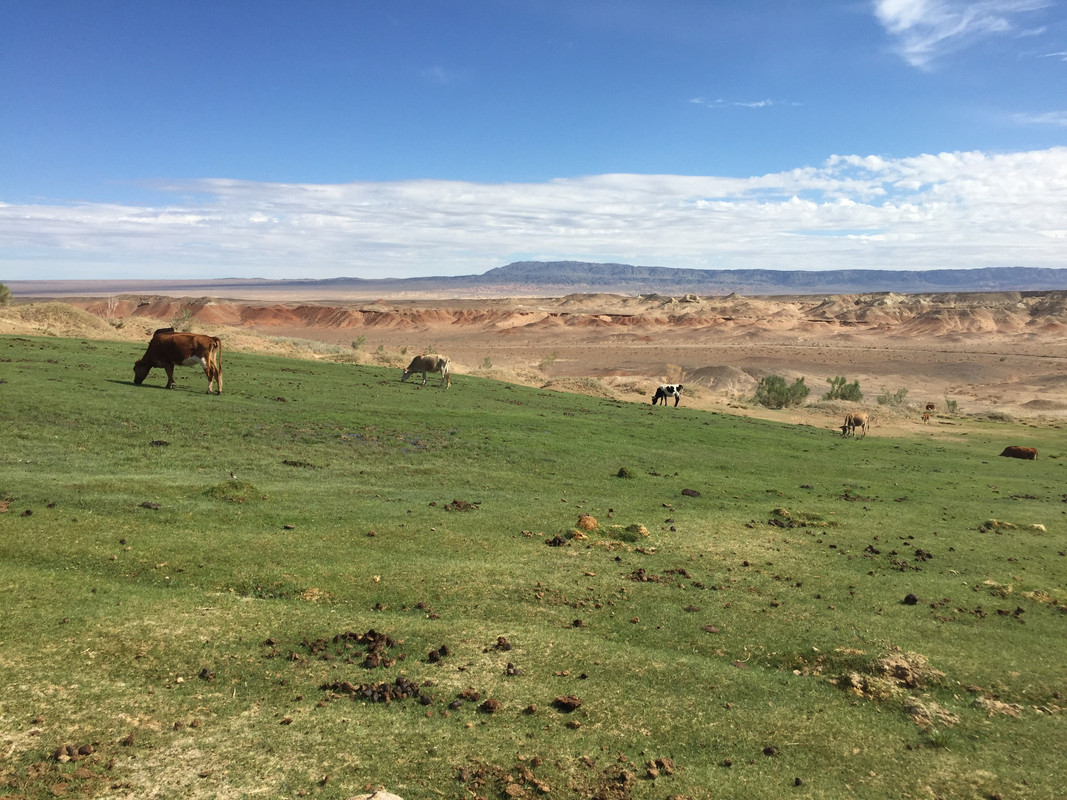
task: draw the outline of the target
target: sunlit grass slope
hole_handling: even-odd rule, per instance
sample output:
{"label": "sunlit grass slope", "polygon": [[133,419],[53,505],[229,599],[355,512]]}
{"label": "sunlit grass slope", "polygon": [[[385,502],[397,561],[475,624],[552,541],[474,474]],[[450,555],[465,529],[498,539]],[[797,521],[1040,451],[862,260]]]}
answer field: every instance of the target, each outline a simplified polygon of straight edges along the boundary
{"label": "sunlit grass slope", "polygon": [[[1062,795],[1067,673],[1066,438],[1061,430],[990,424],[938,442],[878,435],[847,441],[831,430],[543,391],[459,375],[450,390],[399,381],[400,370],[223,353],[224,395],[208,397],[202,372],[179,367],[179,389],[166,392],[158,370],[137,388],[131,368],[142,347],[75,339],[0,337],[0,740],[0,797],[349,797],[380,785],[404,797],[754,798],[833,797],[1051,798]],[[1007,443],[1038,446],[1037,462],[997,457]]]}

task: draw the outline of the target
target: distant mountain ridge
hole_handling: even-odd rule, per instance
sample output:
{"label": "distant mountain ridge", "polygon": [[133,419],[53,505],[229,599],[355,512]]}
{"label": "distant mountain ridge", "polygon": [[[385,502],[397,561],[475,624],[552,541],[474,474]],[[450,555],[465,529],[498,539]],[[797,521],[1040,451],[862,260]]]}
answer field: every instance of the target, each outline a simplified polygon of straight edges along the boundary
{"label": "distant mountain ridge", "polygon": [[874,292],[925,293],[938,292],[1039,291],[1067,289],[1067,269],[1018,267],[1002,267],[967,269],[903,270],[899,271],[868,269],[813,271],[756,269],[705,270],[581,262],[528,262],[514,263],[490,270],[481,277],[487,282],[569,286],[583,285],[595,291],[658,292],[705,294],[844,294]]}
{"label": "distant mountain ridge", "polygon": [[549,296],[590,293],[636,294],[755,295],[826,295],[886,292],[917,294],[952,292],[983,292],[1067,290],[1067,268],[1001,267],[966,269],[898,270],[865,269],[813,271],[758,269],[720,269],[710,270],[573,261],[521,261],[498,267],[479,275],[373,279],[350,278],[274,280],[268,279],[139,280],[5,281],[14,295],[25,297],[50,297],[134,293],[228,295],[239,296],[242,290],[284,294],[288,289],[306,298],[318,290],[364,296],[453,293],[457,297]]}

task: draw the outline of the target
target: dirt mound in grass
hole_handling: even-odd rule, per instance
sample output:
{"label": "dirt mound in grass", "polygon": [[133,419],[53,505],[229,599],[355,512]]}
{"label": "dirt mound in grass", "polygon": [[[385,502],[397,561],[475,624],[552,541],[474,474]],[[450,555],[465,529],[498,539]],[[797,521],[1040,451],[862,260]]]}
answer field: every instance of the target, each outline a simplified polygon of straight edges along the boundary
{"label": "dirt mound in grass", "polygon": [[685,383],[698,384],[710,390],[724,395],[738,397],[742,396],[749,397],[753,395],[759,383],[759,379],[755,374],[758,370],[747,371],[735,366],[722,365],[701,367],[685,373]]}
{"label": "dirt mound in grass", "polygon": [[885,700],[911,690],[920,689],[936,683],[945,677],[944,673],[931,667],[926,657],[918,653],[895,650],[875,660],[867,669],[855,670],[835,681],[857,695],[874,700]]}
{"label": "dirt mound in grass", "polygon": [[20,334],[107,339],[115,338],[115,327],[94,314],[66,303],[50,302],[36,304],[11,306],[0,309],[0,334]]}
{"label": "dirt mound in grass", "polygon": [[1067,410],[1067,402],[1043,399],[1034,399],[1021,404],[1021,407],[1033,411],[1062,411]]}

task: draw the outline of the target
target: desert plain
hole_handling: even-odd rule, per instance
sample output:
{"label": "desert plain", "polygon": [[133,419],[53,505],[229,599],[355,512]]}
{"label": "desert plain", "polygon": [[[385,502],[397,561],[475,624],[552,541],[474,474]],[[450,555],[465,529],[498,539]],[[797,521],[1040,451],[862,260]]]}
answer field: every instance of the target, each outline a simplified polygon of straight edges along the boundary
{"label": "desert plain", "polygon": [[[187,329],[221,336],[224,348],[318,358],[344,353],[367,362],[403,366],[411,356],[425,351],[450,355],[457,381],[472,375],[558,390],[600,394],[649,405],[657,383],[684,383],[683,405],[693,408],[760,415],[835,428],[840,407],[818,402],[834,376],[860,382],[864,406],[873,411],[872,434],[885,427],[932,435],[976,417],[1023,420],[1038,425],[1059,425],[1067,414],[1067,291],[964,293],[912,295],[883,293],[845,295],[739,296],[576,294],[552,297],[449,297],[427,294],[387,298],[333,294],[308,296],[250,289],[237,298],[134,293],[87,296],[20,297],[0,314],[0,334],[39,334],[129,340],[132,366],[154,329],[179,320]],[[805,407],[769,412],[749,402],[761,377],[772,374],[804,379],[811,392]],[[201,375],[179,369],[179,383],[199,388]],[[876,402],[886,392],[904,401],[893,406]],[[928,403],[936,407],[928,424],[920,418]],[[227,385],[239,384],[241,375],[226,373]]]}

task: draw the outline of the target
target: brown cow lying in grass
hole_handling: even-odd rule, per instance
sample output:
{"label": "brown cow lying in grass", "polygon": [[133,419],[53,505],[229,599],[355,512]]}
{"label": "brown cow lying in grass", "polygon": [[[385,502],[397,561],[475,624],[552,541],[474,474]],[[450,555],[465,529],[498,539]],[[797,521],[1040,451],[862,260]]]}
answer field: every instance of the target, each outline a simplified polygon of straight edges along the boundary
{"label": "brown cow lying in grass", "polygon": [[856,427],[861,428],[863,432],[863,436],[865,436],[869,425],[869,415],[865,412],[853,412],[846,414],[845,421],[841,428],[843,436],[847,436],[851,433],[854,437],[856,434]]}
{"label": "brown cow lying in grass", "polygon": [[1038,452],[1035,448],[1020,446],[1007,446],[1000,454],[1000,456],[1010,457],[1028,460],[1037,460]]}
{"label": "brown cow lying in grass", "polygon": [[135,363],[134,372],[134,384],[141,385],[153,367],[163,368],[167,375],[166,388],[171,389],[176,386],[173,375],[174,367],[178,365],[199,366],[203,368],[208,379],[207,393],[211,394],[213,383],[217,388],[217,393],[221,394],[222,375],[221,362],[221,343],[219,337],[183,332],[175,332],[173,328],[163,328],[155,331],[144,356]]}

